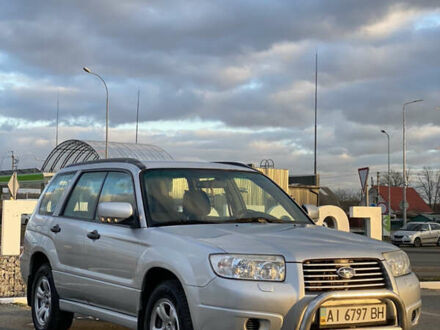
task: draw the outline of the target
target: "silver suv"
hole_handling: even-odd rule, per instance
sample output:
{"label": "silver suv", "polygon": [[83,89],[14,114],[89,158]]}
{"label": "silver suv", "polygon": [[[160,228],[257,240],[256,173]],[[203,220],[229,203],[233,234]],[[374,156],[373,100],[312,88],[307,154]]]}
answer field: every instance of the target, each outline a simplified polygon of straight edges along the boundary
{"label": "silver suv", "polygon": [[142,162],[129,159],[114,159],[70,166],[58,172],[44,191],[26,229],[21,265],[22,274],[28,285],[27,294],[35,329],[66,329],[70,327],[74,312],[90,315],[135,329],[239,329],[243,330],[349,328],[362,327],[396,329],[409,329],[418,322],[421,309],[419,282],[411,270],[407,255],[396,246],[357,235],[316,226],[305,212],[280,188],[264,175],[244,165],[232,163]]}

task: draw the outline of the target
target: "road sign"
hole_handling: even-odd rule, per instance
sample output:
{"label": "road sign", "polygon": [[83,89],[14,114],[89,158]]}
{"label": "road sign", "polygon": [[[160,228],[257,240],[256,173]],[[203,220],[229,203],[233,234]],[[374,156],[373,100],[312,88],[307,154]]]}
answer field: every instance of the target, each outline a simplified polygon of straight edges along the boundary
{"label": "road sign", "polygon": [[14,172],[11,177],[8,183],[8,188],[11,195],[12,199],[16,199],[16,197],[19,187],[19,185],[16,172]]}
{"label": "road sign", "polygon": [[384,215],[388,213],[388,208],[387,204],[383,202],[379,202],[377,206],[381,207],[382,211],[382,215]]}
{"label": "road sign", "polygon": [[400,209],[403,210],[404,208],[407,209],[409,208],[409,203],[407,201],[404,203],[403,199],[399,204]]}
{"label": "road sign", "polygon": [[364,167],[366,168],[359,168],[358,171],[362,188],[363,191],[365,191],[365,189],[368,177],[369,171],[369,167]]}

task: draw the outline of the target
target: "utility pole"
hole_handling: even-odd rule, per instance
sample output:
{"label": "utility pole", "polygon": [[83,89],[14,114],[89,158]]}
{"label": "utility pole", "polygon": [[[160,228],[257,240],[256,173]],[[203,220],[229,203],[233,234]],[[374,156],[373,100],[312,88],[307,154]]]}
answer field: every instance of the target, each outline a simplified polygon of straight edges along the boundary
{"label": "utility pole", "polygon": [[315,58],[315,100],[314,109],[315,113],[314,132],[314,173],[316,179],[317,173],[317,103],[318,73],[318,54],[316,51]]}
{"label": "utility pole", "polygon": [[137,105],[137,109],[136,124],[136,137],[135,142],[137,145],[138,141],[138,132],[139,116],[139,105],[140,93],[140,89],[138,89]]}
{"label": "utility pole", "polygon": [[364,206],[369,206],[369,195],[368,180],[366,180],[365,189],[365,201],[366,205]]}
{"label": "utility pole", "polygon": [[380,173],[378,170],[377,175],[377,197],[376,204],[380,203],[379,202],[380,190]]}
{"label": "utility pole", "polygon": [[106,121],[105,140],[105,159],[108,159],[108,143],[109,123],[109,95],[107,85],[103,78],[99,75],[97,73],[93,72],[87,67],[83,67],[83,70],[88,73],[94,75],[100,79],[103,84],[105,88],[106,94]]}
{"label": "utility pole", "polygon": [[381,130],[381,132],[387,136],[388,148],[388,172],[387,176],[388,194],[388,213],[389,221],[391,221],[391,190],[390,184],[391,186],[390,179],[390,136],[385,130]]}
{"label": "utility pole", "polygon": [[57,105],[56,122],[56,147],[58,144],[58,139],[59,133],[58,129],[59,125],[59,89],[57,92]]}
{"label": "utility pole", "polygon": [[403,120],[402,126],[403,128],[403,169],[402,173],[403,177],[403,198],[402,202],[403,210],[403,225],[406,226],[407,220],[407,205],[408,207],[407,200],[406,191],[408,183],[407,182],[406,160],[406,123],[405,114],[406,106],[410,104],[423,101],[422,99],[419,99],[404,103],[402,108]]}
{"label": "utility pole", "polygon": [[10,151],[11,153],[11,167],[12,171],[16,170],[17,169],[17,165],[19,160],[15,157],[14,152],[15,151]]}

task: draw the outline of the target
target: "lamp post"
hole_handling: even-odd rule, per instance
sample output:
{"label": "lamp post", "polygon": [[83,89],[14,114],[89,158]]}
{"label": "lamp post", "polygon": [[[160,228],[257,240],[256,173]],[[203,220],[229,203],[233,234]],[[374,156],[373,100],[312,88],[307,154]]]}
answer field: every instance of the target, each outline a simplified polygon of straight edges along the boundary
{"label": "lamp post", "polygon": [[403,182],[404,180],[403,187],[403,225],[405,226],[407,222],[407,202],[406,195],[407,183],[406,162],[406,129],[405,124],[406,126],[405,116],[406,112],[405,112],[407,104],[408,105],[414,103],[424,101],[421,99],[417,99],[403,104],[402,112],[403,114]]}
{"label": "lamp post", "polygon": [[106,128],[105,147],[105,159],[108,159],[108,135],[109,117],[109,106],[108,89],[106,84],[104,80],[101,76],[96,73],[92,72],[88,67],[83,67],[83,70],[88,73],[96,76],[103,82],[106,92]]}
{"label": "lamp post", "polygon": [[[391,221],[391,201],[390,182],[390,174],[391,176],[390,167],[390,136],[386,131],[382,129],[381,132],[387,136],[388,148],[388,211],[389,221]],[[378,184],[379,186],[379,183]]]}

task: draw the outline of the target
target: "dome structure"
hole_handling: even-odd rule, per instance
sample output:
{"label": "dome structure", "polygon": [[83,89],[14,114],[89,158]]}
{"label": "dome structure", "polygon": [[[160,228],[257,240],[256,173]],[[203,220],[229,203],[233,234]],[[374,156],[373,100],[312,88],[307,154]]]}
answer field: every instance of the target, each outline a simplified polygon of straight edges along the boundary
{"label": "dome structure", "polygon": [[[105,142],[98,141],[66,140],[55,147],[47,157],[43,164],[42,169],[43,172],[55,172],[68,165],[87,161],[91,161],[105,158]],[[141,161],[154,160],[173,160],[172,156],[163,149],[157,146],[149,144],[140,144],[126,143],[108,142],[108,158],[133,158]]]}

